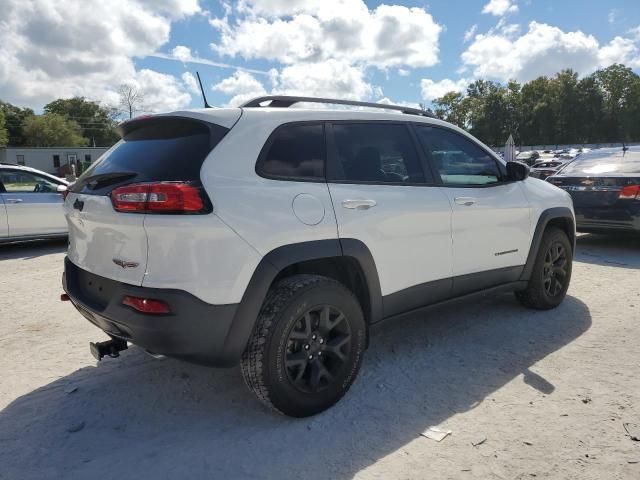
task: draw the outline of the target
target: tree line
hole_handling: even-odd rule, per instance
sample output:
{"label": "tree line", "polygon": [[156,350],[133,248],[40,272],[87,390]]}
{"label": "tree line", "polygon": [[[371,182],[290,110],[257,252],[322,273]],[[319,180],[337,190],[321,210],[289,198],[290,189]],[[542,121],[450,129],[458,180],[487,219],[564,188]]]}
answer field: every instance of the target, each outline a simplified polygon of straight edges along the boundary
{"label": "tree line", "polygon": [[[477,80],[469,85],[465,93],[451,92],[433,101],[432,110],[436,116],[464,128],[489,145],[502,146],[512,134],[517,145],[543,145],[624,142],[640,142],[640,76],[623,65],[615,64],[580,79],[575,71],[563,70],[552,77],[543,76],[522,84],[511,80],[505,85],[493,81]],[[45,105],[43,115],[35,115],[33,110],[19,107],[0,101],[0,145],[25,146],[110,146],[118,140],[116,126],[122,116],[131,118],[137,111],[143,110],[144,95],[133,86],[121,85],[120,90],[120,107],[106,107],[82,97],[56,100]]]}
{"label": "tree line", "polygon": [[432,110],[436,116],[465,129],[489,145],[502,147],[511,133],[517,145],[544,145],[625,142],[640,141],[640,76],[623,65],[615,64],[581,78],[572,70],[563,70],[552,77],[543,76],[522,84],[511,80],[505,85],[493,81],[477,80],[470,84],[465,93],[450,92],[433,101]]}
{"label": "tree line", "polygon": [[120,139],[116,127],[123,117],[131,118],[136,112],[143,110],[144,94],[134,86],[121,84],[119,91],[121,101],[118,107],[105,106],[82,97],[55,100],[44,106],[42,115],[36,115],[31,108],[22,108],[0,100],[0,146],[22,146],[43,147],[62,146],[75,147],[86,146],[109,147]]}

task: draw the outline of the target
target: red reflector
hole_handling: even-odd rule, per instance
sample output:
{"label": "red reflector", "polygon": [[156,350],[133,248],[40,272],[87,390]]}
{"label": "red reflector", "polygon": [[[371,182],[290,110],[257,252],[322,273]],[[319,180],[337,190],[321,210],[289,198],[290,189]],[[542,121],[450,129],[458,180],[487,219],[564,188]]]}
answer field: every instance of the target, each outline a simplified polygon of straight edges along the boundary
{"label": "red reflector", "polygon": [[623,187],[619,195],[619,199],[640,199],[640,185],[630,185]]}
{"label": "red reflector", "polygon": [[139,212],[190,213],[198,213],[205,209],[204,202],[199,187],[184,182],[162,182],[160,183],[149,183],[128,185],[114,189],[111,193],[111,199],[115,210],[122,212]]}
{"label": "red reflector", "polygon": [[136,297],[127,295],[122,299],[122,304],[131,307],[140,312],[154,314],[163,314],[170,313],[170,309],[167,303],[161,300]]}

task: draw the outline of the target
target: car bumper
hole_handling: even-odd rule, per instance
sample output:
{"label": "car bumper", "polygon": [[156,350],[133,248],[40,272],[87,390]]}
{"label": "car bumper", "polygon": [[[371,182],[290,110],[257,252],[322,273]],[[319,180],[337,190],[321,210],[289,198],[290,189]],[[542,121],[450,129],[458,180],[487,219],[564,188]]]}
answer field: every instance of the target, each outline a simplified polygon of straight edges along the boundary
{"label": "car bumper", "polygon": [[[211,305],[184,291],[172,289],[160,289],[134,286],[98,276],[80,268],[65,257],[65,271],[63,275],[63,288],[78,311],[88,320],[110,336],[123,339],[154,353],[178,358],[196,363],[217,366],[232,366],[238,363],[246,343],[245,335],[234,335],[233,327],[238,305]],[[170,307],[172,313],[159,315],[141,313],[121,303],[125,295],[164,300]]]}
{"label": "car bumper", "polygon": [[615,231],[640,232],[640,206],[636,207],[623,208],[609,207],[585,207],[575,206],[576,224],[577,230],[582,232]]}

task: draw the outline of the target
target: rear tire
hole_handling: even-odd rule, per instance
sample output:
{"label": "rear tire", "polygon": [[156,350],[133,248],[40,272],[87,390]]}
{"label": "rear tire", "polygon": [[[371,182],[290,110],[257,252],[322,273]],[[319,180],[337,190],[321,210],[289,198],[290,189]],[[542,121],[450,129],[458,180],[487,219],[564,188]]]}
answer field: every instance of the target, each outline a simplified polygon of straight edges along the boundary
{"label": "rear tire", "polygon": [[557,307],[564,300],[570,281],[572,269],[573,248],[565,232],[557,227],[549,227],[544,233],[534,264],[530,280],[526,289],[515,293],[517,299],[525,306],[529,308],[544,310]]}
{"label": "rear tire", "polygon": [[313,275],[296,275],[284,279],[271,288],[265,300],[252,335],[241,360],[241,369],[246,384],[264,405],[283,414],[295,417],[311,416],[329,408],[342,398],[353,382],[360,367],[366,343],[366,326],[360,305],[353,293],[340,283],[329,278]]}

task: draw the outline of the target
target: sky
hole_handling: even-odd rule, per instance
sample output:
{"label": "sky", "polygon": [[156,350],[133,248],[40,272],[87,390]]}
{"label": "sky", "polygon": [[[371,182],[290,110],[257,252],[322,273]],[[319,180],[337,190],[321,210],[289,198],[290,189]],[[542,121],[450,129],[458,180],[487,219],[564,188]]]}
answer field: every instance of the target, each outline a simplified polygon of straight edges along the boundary
{"label": "sky", "polygon": [[331,97],[412,105],[427,103],[451,90],[463,91],[470,82],[479,78],[504,82],[512,79],[523,82],[570,67],[583,76],[613,63],[623,63],[640,73],[640,0],[389,0],[385,2],[353,0],[0,0],[0,99],[39,110],[52,99],[82,96],[110,105],[118,104],[118,87],[125,83],[143,90],[145,111],[153,112],[202,107],[202,99],[193,73],[199,70],[210,105],[234,106],[259,95],[286,94]]}

